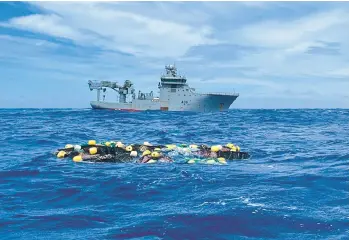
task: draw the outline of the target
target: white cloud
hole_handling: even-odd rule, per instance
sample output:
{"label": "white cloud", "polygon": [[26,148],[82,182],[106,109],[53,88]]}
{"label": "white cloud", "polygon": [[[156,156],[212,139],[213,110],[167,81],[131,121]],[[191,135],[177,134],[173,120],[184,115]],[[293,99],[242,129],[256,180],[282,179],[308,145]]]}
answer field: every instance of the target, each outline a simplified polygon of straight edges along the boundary
{"label": "white cloud", "polygon": [[306,52],[309,48],[310,47],[323,47],[326,45],[323,43],[308,41],[310,42],[305,41],[307,42],[302,42],[295,45],[291,47],[287,48],[284,50],[285,54],[299,54]]}
{"label": "white cloud", "polygon": [[[349,16],[346,9],[327,9],[320,12],[310,14],[298,19],[292,21],[280,20],[269,20],[244,26],[231,32],[231,40],[236,43],[251,46],[257,46],[261,47],[260,52],[244,55],[238,60],[240,64],[258,69],[258,73],[251,73],[261,77],[268,75],[272,76],[287,77],[293,76],[295,80],[301,77],[336,77],[333,73],[335,69],[344,68],[346,64],[346,60],[349,55],[349,21]],[[312,48],[327,48],[326,43],[334,43],[338,44],[339,55],[309,54],[308,50]]]}
{"label": "white cloud", "polygon": [[349,83],[349,67],[345,67],[343,68],[337,69],[329,73],[336,77],[344,77],[348,78],[347,80]]}
{"label": "white cloud", "polygon": [[57,37],[60,37],[70,39],[79,40],[83,37],[79,33],[70,27],[64,24],[62,18],[56,15],[50,14],[52,15],[45,15],[36,14],[32,15],[20,17],[17,17],[9,20],[8,23],[3,23],[2,26],[5,26],[17,28],[50,35]]}
{"label": "white cloud", "polygon": [[165,57],[178,57],[183,55],[191,46],[208,43],[215,43],[215,40],[209,38],[211,31],[208,26],[203,26],[199,28],[195,28],[184,24],[156,19],[156,16],[152,18],[130,12],[123,12],[102,3],[38,3],[41,7],[47,11],[55,12],[48,14],[39,14],[13,18],[6,23],[1,25],[47,34],[52,36],[65,38],[73,41],[78,44],[99,46],[107,50],[115,50],[122,51],[142,56]]}
{"label": "white cloud", "polygon": [[239,2],[242,4],[248,7],[259,8],[263,8],[268,7],[268,6],[267,2],[257,1],[259,2],[255,1],[247,1],[243,2]]}
{"label": "white cloud", "polygon": [[315,38],[320,37],[329,40],[334,40],[334,39],[326,35],[331,28],[343,25],[343,24],[348,25],[349,21],[349,17],[346,10],[331,10],[306,16],[297,20],[289,21],[284,20],[282,21],[266,21],[259,23],[250,25],[237,30],[239,32],[233,35],[238,37],[239,41],[240,42],[244,41],[251,44],[264,47],[279,48],[290,47],[304,42],[311,41]]}
{"label": "white cloud", "polygon": [[[53,48],[58,46],[58,45],[52,42],[44,40],[32,38],[13,36],[8,35],[0,34],[0,41],[15,43],[17,43],[18,44],[16,48],[14,49],[7,49],[12,51],[17,49],[19,46],[28,45],[34,45],[32,44],[39,45],[44,45],[47,47],[51,47]],[[2,50],[6,50],[6,48],[2,49]],[[4,53],[2,51],[0,53]]]}

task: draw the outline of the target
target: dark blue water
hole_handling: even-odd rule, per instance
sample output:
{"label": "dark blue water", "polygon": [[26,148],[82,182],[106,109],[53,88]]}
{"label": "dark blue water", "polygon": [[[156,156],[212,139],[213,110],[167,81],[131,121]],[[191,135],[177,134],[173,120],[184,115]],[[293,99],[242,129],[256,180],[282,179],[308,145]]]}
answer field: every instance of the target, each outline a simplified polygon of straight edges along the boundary
{"label": "dark blue water", "polygon": [[[154,113],[149,112],[129,113],[112,111],[74,110],[54,110],[28,109],[4,110],[0,111],[1,137],[2,141],[0,167],[0,239],[274,239],[349,239],[349,110],[235,110],[219,113]],[[233,142],[253,155],[249,160],[229,162],[227,166],[168,164],[155,165],[117,164],[107,163],[97,164],[75,163],[70,160],[60,160],[51,155],[54,150],[68,143],[81,143],[90,139],[103,140],[119,140],[129,143],[148,141],[152,143],[198,143],[215,144]]]}

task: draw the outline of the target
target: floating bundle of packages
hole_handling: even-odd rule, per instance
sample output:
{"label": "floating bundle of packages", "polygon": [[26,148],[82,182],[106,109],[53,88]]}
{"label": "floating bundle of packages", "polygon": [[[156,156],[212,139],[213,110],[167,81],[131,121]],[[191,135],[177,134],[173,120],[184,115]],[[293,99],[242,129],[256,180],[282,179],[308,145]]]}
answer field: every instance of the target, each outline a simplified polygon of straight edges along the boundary
{"label": "floating bundle of packages", "polygon": [[224,145],[214,145],[210,146],[206,145],[186,144],[179,144],[153,145],[148,142],[144,142],[143,144],[133,144],[127,145],[119,141],[109,141],[98,143],[94,140],[89,140],[87,143],[78,145],[68,144],[63,148],[57,150],[54,154],[59,158],[70,158],[75,162],[103,162],[124,163],[128,162],[139,163],[144,163],[148,164],[153,163],[166,163],[175,162],[176,156],[181,156],[185,163],[191,164],[195,163],[212,164],[227,164],[227,160],[249,159],[250,155],[246,152],[240,151],[240,147],[231,143]]}

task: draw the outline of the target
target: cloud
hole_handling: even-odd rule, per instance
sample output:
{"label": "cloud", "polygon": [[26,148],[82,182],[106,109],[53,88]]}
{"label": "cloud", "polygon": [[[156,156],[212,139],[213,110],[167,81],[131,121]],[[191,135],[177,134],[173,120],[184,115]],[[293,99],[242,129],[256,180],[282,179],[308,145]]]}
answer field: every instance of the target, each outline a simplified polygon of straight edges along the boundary
{"label": "cloud", "polygon": [[35,14],[27,16],[13,18],[8,21],[9,22],[0,24],[4,27],[11,27],[40,33],[47,34],[52,36],[70,39],[73,39],[77,41],[81,40],[83,37],[76,31],[70,27],[64,24],[62,18],[56,15],[50,14],[52,15],[46,15]]}
{"label": "cloud", "polygon": [[345,8],[337,9],[325,9],[291,20],[288,18],[283,19],[279,17],[278,20],[267,20],[256,23],[247,24],[233,30],[226,36],[230,36],[232,43],[239,44],[244,44],[244,46],[252,46],[259,50],[252,53],[241,55],[241,58],[237,59],[238,63],[247,67],[258,69],[258,72],[252,72],[249,76],[270,77],[279,78],[292,77],[297,81],[304,78],[321,77],[336,77],[332,74],[334,70],[345,66],[346,59],[349,54],[349,32],[345,30],[349,28],[349,17]]}
{"label": "cloud", "polygon": [[330,72],[330,74],[336,77],[342,77],[346,78],[346,79],[349,83],[349,66],[347,67],[346,67],[334,70],[335,71]]}
{"label": "cloud", "polygon": [[306,52],[306,53],[318,55],[340,55],[340,47],[332,46],[328,44],[325,44],[321,46],[309,46]]}
{"label": "cloud", "polygon": [[332,10],[313,14],[302,18],[291,21],[281,21],[271,20],[249,25],[237,30],[238,34],[234,34],[240,42],[243,41],[258,46],[274,48],[284,48],[298,44],[305,41],[310,41],[318,37],[330,38],[324,34],[324,33],[334,27],[349,23],[349,17],[346,10]]}
{"label": "cloud", "polygon": [[207,59],[220,59],[220,61],[233,60],[240,59],[243,55],[255,53],[259,51],[259,49],[252,46],[247,46],[235,44],[222,43],[220,44],[213,44],[207,45],[209,44],[197,46],[192,47],[187,51],[186,56],[197,57],[199,57]]}
{"label": "cloud", "polygon": [[56,37],[72,40],[74,43],[86,46],[90,45],[100,47],[107,50],[115,50],[129,53],[140,56],[167,57],[178,57],[183,55],[192,46],[209,43],[214,43],[218,42],[210,37],[211,31],[209,26],[203,26],[198,28],[166,20],[161,20],[130,12],[124,12],[100,3],[38,3],[39,6],[47,12],[45,13],[13,18],[6,23],[2,23],[2,26],[15,28],[47,34]]}
{"label": "cloud", "polygon": [[340,51],[340,44],[338,43],[333,43],[321,41],[306,41],[295,45],[289,48],[286,48],[284,52],[286,54],[291,54],[289,55],[306,53],[313,54],[334,55],[338,55]]}
{"label": "cloud", "polygon": [[[47,74],[48,76],[46,79],[47,83],[67,79],[85,84],[90,79],[98,79],[123,82],[126,78],[136,82],[137,88],[149,89],[152,90],[157,88],[157,83],[164,64],[158,64],[151,69],[139,63],[139,59],[134,56],[129,56],[115,52],[102,51],[75,46],[68,46],[61,43],[52,43],[48,41],[33,38],[17,37],[6,35],[0,35],[0,60],[3,70],[11,71],[11,77],[16,75],[12,74],[22,68],[21,72],[31,72],[32,76]],[[35,81],[35,76],[30,81]],[[9,76],[3,76],[4,79]]]}

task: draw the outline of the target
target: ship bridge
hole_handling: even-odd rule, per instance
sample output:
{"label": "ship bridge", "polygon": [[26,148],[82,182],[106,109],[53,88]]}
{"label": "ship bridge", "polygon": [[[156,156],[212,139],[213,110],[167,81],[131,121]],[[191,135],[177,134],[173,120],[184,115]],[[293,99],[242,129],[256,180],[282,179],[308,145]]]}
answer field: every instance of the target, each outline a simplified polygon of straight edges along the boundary
{"label": "ship bridge", "polygon": [[187,80],[185,76],[178,75],[177,72],[177,67],[176,69],[175,65],[167,65],[166,67],[165,65],[166,74],[163,74],[161,77],[161,85],[159,82],[159,87],[163,86],[164,87],[169,87],[174,88],[177,86],[186,85]]}

